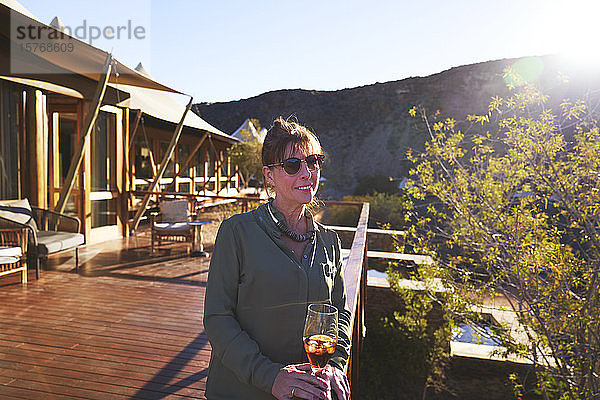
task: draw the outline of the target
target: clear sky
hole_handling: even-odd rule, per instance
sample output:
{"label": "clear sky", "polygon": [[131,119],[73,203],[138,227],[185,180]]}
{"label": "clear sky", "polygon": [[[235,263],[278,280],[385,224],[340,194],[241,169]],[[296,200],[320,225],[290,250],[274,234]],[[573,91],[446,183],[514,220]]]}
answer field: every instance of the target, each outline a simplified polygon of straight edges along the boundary
{"label": "clear sky", "polygon": [[575,57],[584,57],[587,49],[597,53],[600,0],[413,0],[409,1],[275,0],[220,1],[210,0],[185,1],[181,0],[68,0],[49,2],[45,0],[19,0],[23,5],[43,22],[48,23],[57,14],[68,27],[81,26],[83,20],[103,26],[117,25],[129,19],[144,28],[146,35],[143,41],[112,40],[93,44],[113,53],[118,59],[133,68],[141,60],[156,80],[193,96],[195,102],[211,102],[235,100],[252,97],[271,90],[299,88],[321,90],[334,90],[436,73],[455,66],[503,58],[547,54],[568,51]]}

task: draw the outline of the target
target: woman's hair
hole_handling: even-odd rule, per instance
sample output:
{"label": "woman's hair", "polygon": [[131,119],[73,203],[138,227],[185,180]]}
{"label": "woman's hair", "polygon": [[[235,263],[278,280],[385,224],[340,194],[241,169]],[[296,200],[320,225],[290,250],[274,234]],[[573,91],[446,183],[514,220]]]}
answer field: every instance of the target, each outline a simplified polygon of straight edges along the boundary
{"label": "woman's hair", "polygon": [[[283,161],[286,156],[286,151],[289,145],[291,152],[300,151],[307,155],[311,153],[320,154],[322,150],[320,143],[315,134],[305,127],[295,122],[285,120],[280,116],[275,120],[265,136],[262,149],[262,162],[263,166],[269,165]],[[322,203],[314,197],[312,202],[307,205],[307,210],[314,214]],[[269,186],[265,180],[264,185],[268,195],[272,195],[274,189]]]}
{"label": "woman's hair", "polygon": [[298,123],[285,120],[279,116],[268,131],[263,142],[262,153],[262,164],[266,166],[272,164],[283,161],[286,155],[286,151],[289,145],[291,145],[291,152],[300,151],[308,155],[311,150],[317,153],[321,153],[321,146],[315,134],[303,126],[299,125]]}

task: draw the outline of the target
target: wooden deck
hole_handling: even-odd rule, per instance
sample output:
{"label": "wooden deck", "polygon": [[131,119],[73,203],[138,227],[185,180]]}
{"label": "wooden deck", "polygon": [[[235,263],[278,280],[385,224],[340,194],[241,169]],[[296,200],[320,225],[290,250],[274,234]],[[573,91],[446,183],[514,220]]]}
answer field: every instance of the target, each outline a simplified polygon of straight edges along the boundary
{"label": "wooden deck", "polygon": [[73,254],[65,253],[50,259],[39,280],[31,279],[27,285],[16,284],[17,278],[3,277],[0,282],[0,399],[159,399],[204,398],[205,386],[210,349],[202,324],[203,298],[209,263],[207,258],[178,258],[182,248],[159,252],[157,258],[150,258],[147,244],[141,239],[124,240],[89,246],[80,251],[82,265],[78,273],[72,271],[74,265]]}

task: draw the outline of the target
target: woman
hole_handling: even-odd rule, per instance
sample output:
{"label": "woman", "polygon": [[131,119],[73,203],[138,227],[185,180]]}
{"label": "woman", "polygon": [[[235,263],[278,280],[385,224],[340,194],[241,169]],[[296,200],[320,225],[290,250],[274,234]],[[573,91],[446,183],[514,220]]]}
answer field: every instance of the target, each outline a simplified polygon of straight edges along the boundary
{"label": "woman", "polygon": [[[222,223],[216,238],[205,295],[204,326],[212,347],[206,393],[207,399],[315,399],[348,398],[349,388],[343,369],[347,361],[350,343],[350,313],[347,307],[341,264],[339,239],[335,233],[314,221],[307,207],[313,202],[318,185],[323,157],[319,141],[309,130],[295,123],[278,118],[265,136],[262,152],[263,172],[268,191],[275,195],[267,203],[250,212],[233,216]],[[308,303],[326,302],[339,309],[338,345],[329,365],[320,373],[312,374],[301,340]]]}

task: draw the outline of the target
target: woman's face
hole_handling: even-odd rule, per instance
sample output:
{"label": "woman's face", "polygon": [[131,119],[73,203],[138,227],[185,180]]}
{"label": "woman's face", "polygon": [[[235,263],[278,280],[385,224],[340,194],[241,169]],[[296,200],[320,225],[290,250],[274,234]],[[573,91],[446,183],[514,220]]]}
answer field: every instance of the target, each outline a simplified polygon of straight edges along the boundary
{"label": "woman's face", "polygon": [[[317,191],[320,175],[320,170],[310,171],[307,166],[306,162],[301,162],[300,170],[294,175],[288,175],[280,166],[272,167],[263,167],[263,172],[267,181],[274,190],[278,205],[284,208],[295,208],[302,205],[310,203],[313,199]],[[284,159],[295,157],[304,160],[308,155],[320,153],[320,149],[315,149],[315,145],[311,144],[309,153],[305,153],[301,151],[292,151],[290,145],[286,150]]]}

